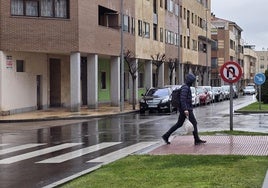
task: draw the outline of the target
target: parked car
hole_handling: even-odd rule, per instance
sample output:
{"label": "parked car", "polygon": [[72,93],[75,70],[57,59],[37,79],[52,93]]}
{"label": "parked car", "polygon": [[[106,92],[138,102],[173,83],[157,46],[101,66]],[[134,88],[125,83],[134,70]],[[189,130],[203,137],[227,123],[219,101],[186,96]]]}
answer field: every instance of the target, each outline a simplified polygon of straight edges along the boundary
{"label": "parked car", "polygon": [[223,91],[224,94],[224,98],[225,100],[229,100],[230,98],[230,85],[222,85],[221,87]]}
{"label": "parked car", "polygon": [[166,112],[171,112],[173,111],[173,107],[171,104],[171,97],[172,89],[169,87],[158,88],[152,87],[144,94],[142,94],[142,97],[139,103],[140,105],[140,113],[146,113],[144,112],[148,110],[151,111],[158,110],[156,111],[160,112],[163,110],[168,111]]}
{"label": "parked car", "polygon": [[198,106],[200,104],[200,100],[198,95],[197,94],[196,88],[192,86],[189,88],[191,89],[192,97],[192,105],[194,106]]}
{"label": "parked car", "polygon": [[238,98],[239,92],[237,89],[238,88],[234,85],[233,84],[233,88],[234,96],[232,97],[237,98]]}
{"label": "parked car", "polygon": [[221,87],[212,87],[212,91],[215,97],[215,102],[219,102],[224,100],[224,93]]}
{"label": "parked car", "polygon": [[251,95],[256,94],[256,88],[255,90],[254,86],[246,86],[243,90],[243,95],[247,95],[247,94]]}
{"label": "parked car", "polygon": [[196,88],[197,94],[199,98],[200,102],[200,106],[202,104],[208,104],[212,102],[212,100],[211,96],[205,87],[201,86],[197,86]]}

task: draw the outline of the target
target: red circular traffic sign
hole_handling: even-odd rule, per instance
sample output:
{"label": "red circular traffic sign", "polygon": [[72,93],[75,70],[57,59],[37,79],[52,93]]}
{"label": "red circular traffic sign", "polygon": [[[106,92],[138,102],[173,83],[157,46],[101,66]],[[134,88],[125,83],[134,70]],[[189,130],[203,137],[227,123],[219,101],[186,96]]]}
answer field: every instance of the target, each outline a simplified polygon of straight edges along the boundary
{"label": "red circular traffic sign", "polygon": [[242,74],[242,70],[239,64],[235,62],[229,61],[231,62],[227,62],[223,64],[220,70],[220,73],[222,78],[225,82],[232,83],[236,82],[241,78]]}

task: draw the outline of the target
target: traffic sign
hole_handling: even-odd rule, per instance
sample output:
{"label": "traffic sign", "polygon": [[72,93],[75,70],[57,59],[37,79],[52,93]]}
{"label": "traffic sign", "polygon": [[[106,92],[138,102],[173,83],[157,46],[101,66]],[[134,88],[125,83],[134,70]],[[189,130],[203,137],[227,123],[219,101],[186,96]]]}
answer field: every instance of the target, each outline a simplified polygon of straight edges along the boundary
{"label": "traffic sign", "polygon": [[232,83],[236,82],[241,78],[242,74],[242,70],[239,64],[235,62],[229,61],[231,62],[227,62],[223,64],[220,70],[220,73],[222,78],[225,82]]}
{"label": "traffic sign", "polygon": [[258,85],[261,85],[265,82],[266,78],[264,74],[262,73],[257,73],[254,77],[254,83]]}

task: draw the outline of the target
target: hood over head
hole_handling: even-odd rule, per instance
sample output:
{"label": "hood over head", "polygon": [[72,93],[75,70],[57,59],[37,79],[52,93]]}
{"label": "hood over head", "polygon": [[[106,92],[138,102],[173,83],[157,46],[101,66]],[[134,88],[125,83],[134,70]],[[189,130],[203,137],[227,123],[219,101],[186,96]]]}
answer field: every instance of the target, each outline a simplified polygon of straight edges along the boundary
{"label": "hood over head", "polygon": [[191,73],[190,73],[186,75],[186,83],[185,81],[186,84],[191,86],[192,84],[192,82],[193,84],[196,79],[195,75],[194,75]]}

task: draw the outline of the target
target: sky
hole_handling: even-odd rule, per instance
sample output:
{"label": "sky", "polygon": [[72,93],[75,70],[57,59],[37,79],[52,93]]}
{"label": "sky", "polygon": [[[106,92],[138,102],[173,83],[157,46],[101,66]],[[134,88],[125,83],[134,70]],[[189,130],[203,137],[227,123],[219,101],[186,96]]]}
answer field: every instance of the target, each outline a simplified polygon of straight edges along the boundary
{"label": "sky", "polygon": [[244,44],[249,45],[255,45],[255,50],[260,51],[264,49],[268,51],[268,22],[267,18],[268,12],[268,0],[211,0],[211,12],[215,14],[216,17],[228,20],[236,23],[242,30],[242,39],[244,40]]}

